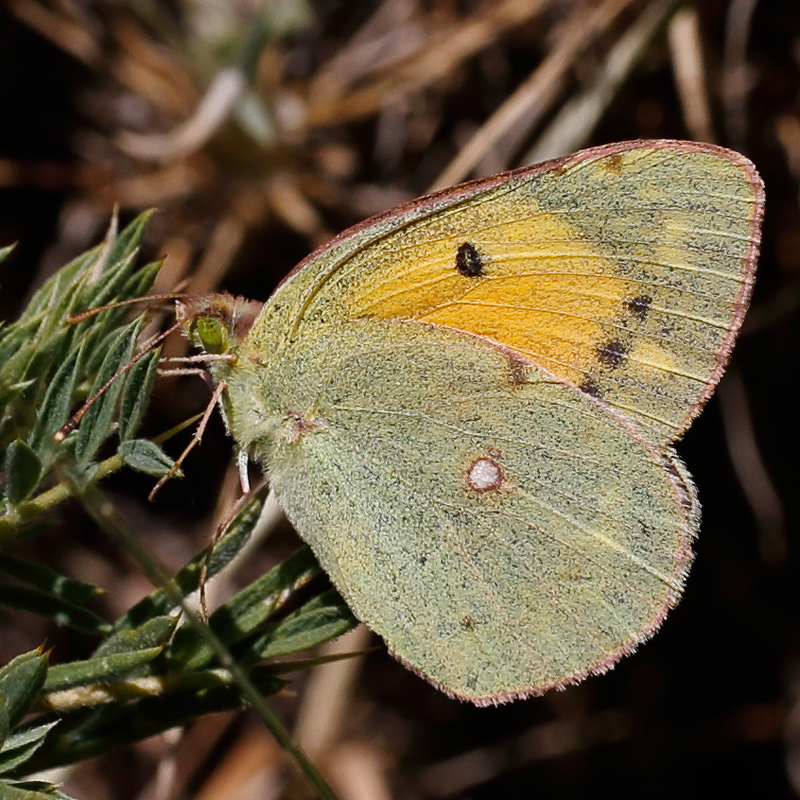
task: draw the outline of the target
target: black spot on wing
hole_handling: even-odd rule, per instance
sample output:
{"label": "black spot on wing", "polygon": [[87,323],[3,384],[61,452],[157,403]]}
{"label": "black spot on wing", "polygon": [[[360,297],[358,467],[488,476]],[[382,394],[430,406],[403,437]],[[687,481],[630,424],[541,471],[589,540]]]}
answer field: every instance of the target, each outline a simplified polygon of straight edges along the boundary
{"label": "black spot on wing", "polygon": [[644,322],[646,319],[652,303],[652,297],[643,295],[630,299],[626,304],[628,309],[639,321]]}
{"label": "black spot on wing", "polygon": [[581,384],[579,388],[585,393],[593,397],[600,399],[602,398],[602,391],[597,381],[591,377],[587,377]]}
{"label": "black spot on wing", "polygon": [[627,354],[627,347],[621,342],[617,340],[611,340],[597,347],[597,357],[601,364],[610,368],[615,369],[622,365]]}
{"label": "black spot on wing", "polygon": [[484,274],[484,263],[483,258],[479,251],[471,243],[465,242],[459,246],[456,258],[456,266],[461,274],[468,277],[476,277]]}

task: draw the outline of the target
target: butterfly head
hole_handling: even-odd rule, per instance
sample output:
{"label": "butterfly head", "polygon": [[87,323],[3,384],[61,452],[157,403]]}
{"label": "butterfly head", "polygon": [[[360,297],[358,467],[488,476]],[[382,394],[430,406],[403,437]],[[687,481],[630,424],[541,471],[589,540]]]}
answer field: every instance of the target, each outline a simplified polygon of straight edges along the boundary
{"label": "butterfly head", "polygon": [[178,322],[182,323],[183,330],[194,346],[208,354],[219,355],[233,353],[249,331],[262,307],[261,303],[238,298],[228,294],[214,294],[194,297],[176,302],[176,317]]}

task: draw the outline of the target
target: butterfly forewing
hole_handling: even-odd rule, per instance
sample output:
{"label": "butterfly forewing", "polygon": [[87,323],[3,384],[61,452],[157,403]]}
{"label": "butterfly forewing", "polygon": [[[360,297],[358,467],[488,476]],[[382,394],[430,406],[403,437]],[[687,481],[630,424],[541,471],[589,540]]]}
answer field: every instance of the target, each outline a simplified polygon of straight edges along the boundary
{"label": "butterfly forewing", "polygon": [[686,428],[720,377],[748,302],[753,280],[764,191],[751,163],[737,154],[708,145],[667,142],[635,142],[601,148],[455,190],[385,216],[325,250],[296,277],[309,283],[302,295],[297,326],[350,319],[405,319],[429,322],[489,338],[617,408],[654,443],[670,442]]}

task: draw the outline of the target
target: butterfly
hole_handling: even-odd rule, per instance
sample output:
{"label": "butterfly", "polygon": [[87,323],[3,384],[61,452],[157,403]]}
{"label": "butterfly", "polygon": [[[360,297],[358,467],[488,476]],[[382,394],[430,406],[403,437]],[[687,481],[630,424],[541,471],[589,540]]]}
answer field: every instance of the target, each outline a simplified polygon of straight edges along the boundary
{"label": "butterfly", "polygon": [[220,392],[225,419],[244,465],[249,458],[261,463],[283,509],[357,617],[383,638],[394,656],[445,693],[482,706],[533,696],[605,671],[655,632],[681,596],[699,523],[699,505],[691,476],[671,446],[701,410],[724,371],[752,292],[764,201],[763,185],[752,163],[735,152],[708,144],[659,140],[612,144],[451,188],[401,206],[346,230],[300,263],[262,307],[224,294],[184,300],[180,311],[188,335],[201,350],[219,357],[208,365]]}

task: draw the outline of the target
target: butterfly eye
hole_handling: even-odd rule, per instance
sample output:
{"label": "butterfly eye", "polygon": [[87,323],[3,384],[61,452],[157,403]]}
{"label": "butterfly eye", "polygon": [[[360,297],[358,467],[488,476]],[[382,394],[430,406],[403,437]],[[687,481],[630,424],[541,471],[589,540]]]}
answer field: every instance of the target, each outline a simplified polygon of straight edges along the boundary
{"label": "butterfly eye", "polygon": [[230,349],[230,337],[227,330],[220,320],[213,317],[201,317],[197,319],[195,327],[197,337],[200,345],[206,352],[216,354],[225,352]]}

